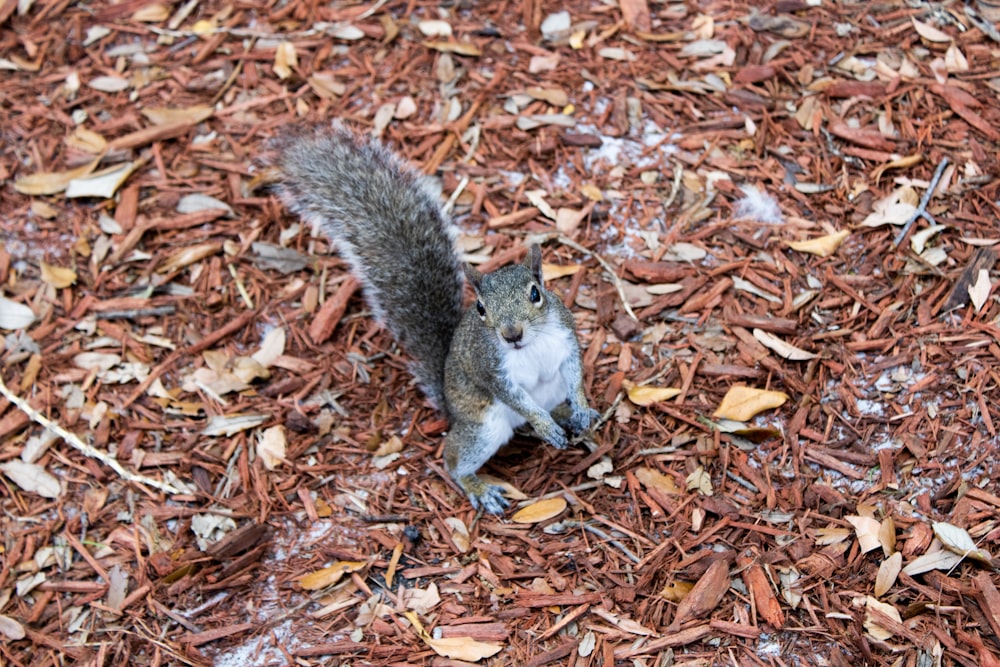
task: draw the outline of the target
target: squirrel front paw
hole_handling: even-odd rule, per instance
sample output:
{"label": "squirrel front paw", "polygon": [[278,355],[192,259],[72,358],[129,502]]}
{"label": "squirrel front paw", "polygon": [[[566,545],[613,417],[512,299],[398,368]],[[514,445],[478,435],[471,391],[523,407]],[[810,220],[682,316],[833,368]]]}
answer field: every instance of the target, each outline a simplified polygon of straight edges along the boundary
{"label": "squirrel front paw", "polygon": [[576,437],[588,431],[591,427],[600,417],[600,413],[585,404],[578,404],[568,405],[564,402],[553,414],[559,423],[572,437]]}
{"label": "squirrel front paw", "polygon": [[474,508],[495,515],[503,514],[509,504],[508,500],[503,496],[503,489],[499,486],[487,483],[475,475],[470,475],[457,480],[459,484],[465,492]]}
{"label": "squirrel front paw", "polygon": [[532,425],[539,437],[558,449],[565,449],[569,444],[568,438],[565,430],[551,417],[548,419]]}

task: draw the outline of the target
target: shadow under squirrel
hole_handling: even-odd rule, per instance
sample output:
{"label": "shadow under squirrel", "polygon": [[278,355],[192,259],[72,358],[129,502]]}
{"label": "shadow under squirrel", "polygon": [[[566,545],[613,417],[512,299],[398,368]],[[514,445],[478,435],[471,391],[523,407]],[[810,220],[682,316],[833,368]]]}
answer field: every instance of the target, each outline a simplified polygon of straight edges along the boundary
{"label": "shadow under squirrel", "polygon": [[[436,407],[443,410],[450,423],[443,453],[447,472],[466,493],[474,507],[499,515],[508,505],[500,487],[485,482],[475,474],[510,438],[516,428],[528,422],[540,437],[559,449],[568,446],[568,437],[587,431],[598,414],[589,407],[582,384],[581,354],[572,315],[558,298],[543,287],[540,248],[531,246],[524,264],[507,266],[485,275],[460,261],[454,246],[456,230],[440,205],[440,187],[379,142],[336,125],[297,131],[278,141],[277,165],[283,202],[308,223],[317,225],[335,244],[361,282],[364,298],[378,319],[414,359],[413,372]],[[477,301],[463,314],[463,273],[475,289]]]}

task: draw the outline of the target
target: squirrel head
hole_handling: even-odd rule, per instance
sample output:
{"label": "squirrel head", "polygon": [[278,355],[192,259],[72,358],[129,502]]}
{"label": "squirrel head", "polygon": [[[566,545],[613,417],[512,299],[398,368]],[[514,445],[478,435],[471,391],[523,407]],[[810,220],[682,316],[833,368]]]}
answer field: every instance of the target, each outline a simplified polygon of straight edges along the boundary
{"label": "squirrel head", "polygon": [[480,318],[487,327],[494,330],[502,342],[515,349],[520,349],[530,342],[532,325],[547,314],[547,300],[550,296],[544,289],[541,267],[541,252],[539,246],[534,244],[529,247],[528,254],[523,263],[504,267],[485,275],[469,265],[465,265],[465,275],[475,290],[477,299],[474,306]]}

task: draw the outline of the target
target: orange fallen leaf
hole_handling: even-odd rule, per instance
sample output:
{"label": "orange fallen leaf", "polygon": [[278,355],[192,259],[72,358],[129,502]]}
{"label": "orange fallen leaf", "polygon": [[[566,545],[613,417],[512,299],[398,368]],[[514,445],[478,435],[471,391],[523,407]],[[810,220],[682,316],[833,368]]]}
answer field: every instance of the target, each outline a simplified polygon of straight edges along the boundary
{"label": "orange fallen leaf", "polygon": [[561,496],[541,500],[525,507],[518,511],[511,517],[511,521],[524,524],[537,523],[550,519],[558,515],[566,509],[567,505],[567,501]]}
{"label": "orange fallen leaf", "polygon": [[728,419],[739,421],[747,421],[760,412],[781,406],[787,401],[788,395],[782,392],[752,388],[744,385],[737,385],[730,388],[717,409],[712,415],[717,418]]}
{"label": "orange fallen leaf", "polygon": [[328,587],[336,583],[346,574],[360,570],[368,565],[368,562],[358,561],[339,561],[333,565],[310,573],[297,578],[301,587],[306,590],[316,590]]}

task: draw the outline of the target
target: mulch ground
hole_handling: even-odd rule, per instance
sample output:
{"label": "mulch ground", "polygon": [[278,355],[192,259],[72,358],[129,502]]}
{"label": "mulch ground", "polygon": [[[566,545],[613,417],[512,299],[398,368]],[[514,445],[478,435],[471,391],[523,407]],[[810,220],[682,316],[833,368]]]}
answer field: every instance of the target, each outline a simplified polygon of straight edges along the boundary
{"label": "mulch ground", "polygon": [[[1000,42],[988,3],[652,2],[225,2],[0,1],[0,317],[4,395],[0,402],[0,664],[25,665],[654,665],[683,664],[1000,665],[1000,582],[991,555],[1000,549],[1000,301],[995,293],[1000,153]],[[573,308],[584,348],[587,391],[605,418],[589,442],[561,452],[520,436],[486,467],[519,497],[505,517],[478,516],[443,472],[439,449],[447,425],[410,380],[405,353],[374,323],[331,245],[286,211],[268,187],[268,140],[296,124],[335,118],[377,135],[440,181],[468,258],[486,269],[516,260],[529,240],[543,240],[550,286]]]}

